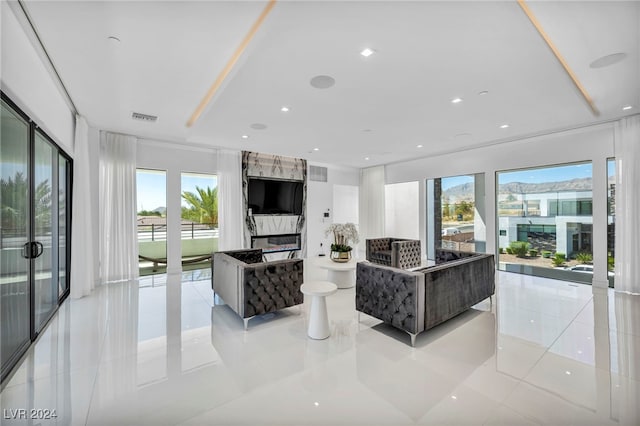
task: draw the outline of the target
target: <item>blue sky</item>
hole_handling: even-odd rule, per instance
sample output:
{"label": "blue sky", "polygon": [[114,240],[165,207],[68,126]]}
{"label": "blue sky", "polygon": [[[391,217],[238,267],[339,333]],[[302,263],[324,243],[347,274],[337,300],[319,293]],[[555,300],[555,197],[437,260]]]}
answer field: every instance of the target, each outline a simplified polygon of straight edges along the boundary
{"label": "blue sky", "polygon": [[[166,207],[166,171],[144,170],[139,169],[137,175],[137,207],[138,211],[144,210],[153,210],[159,207]],[[217,177],[214,175],[207,175],[187,173],[182,173],[181,180],[181,191],[186,191],[195,192],[196,186],[203,188],[209,187],[214,188],[217,184]],[[187,206],[183,199],[182,205]]]}
{"label": "blue sky", "polygon": [[530,169],[515,171],[498,173],[498,184],[504,184],[513,182],[530,183],[556,182],[569,180],[577,178],[588,178],[592,177],[592,163],[584,163],[582,164],[576,164],[554,167],[547,167],[539,169]]}

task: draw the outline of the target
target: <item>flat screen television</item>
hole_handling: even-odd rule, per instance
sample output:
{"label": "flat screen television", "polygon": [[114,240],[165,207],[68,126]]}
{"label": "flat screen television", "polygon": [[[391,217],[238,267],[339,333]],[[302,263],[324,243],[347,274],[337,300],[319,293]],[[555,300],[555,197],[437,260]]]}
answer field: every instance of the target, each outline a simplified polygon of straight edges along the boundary
{"label": "flat screen television", "polygon": [[259,178],[249,178],[248,183],[248,207],[254,215],[259,214],[275,215],[279,214],[286,215],[302,215],[303,203],[304,187],[303,182],[297,181],[278,180]]}

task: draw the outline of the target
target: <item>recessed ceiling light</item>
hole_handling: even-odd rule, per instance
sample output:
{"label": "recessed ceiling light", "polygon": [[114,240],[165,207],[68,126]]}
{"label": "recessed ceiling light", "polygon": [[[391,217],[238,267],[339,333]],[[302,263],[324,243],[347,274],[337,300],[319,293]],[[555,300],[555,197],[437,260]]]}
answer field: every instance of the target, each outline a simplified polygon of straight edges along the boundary
{"label": "recessed ceiling light", "polygon": [[360,52],[361,55],[365,57],[368,57],[375,53],[375,50],[368,48],[366,48]]}
{"label": "recessed ceiling light", "polygon": [[621,53],[616,53],[604,56],[597,59],[593,61],[590,65],[591,68],[601,68],[609,66],[620,62],[626,58],[626,53],[619,52]]}
{"label": "recessed ceiling light", "polygon": [[566,376],[567,375],[571,375],[571,372],[569,371],[565,371]]}
{"label": "recessed ceiling light", "polygon": [[455,103],[460,103],[464,100],[462,98],[458,97],[453,99],[452,98],[451,103],[457,104]]}
{"label": "recessed ceiling light", "polygon": [[629,105],[627,105],[622,108],[622,109],[626,111],[627,110],[629,110],[633,108],[633,106]]}
{"label": "recessed ceiling light", "polygon": [[420,144],[415,147],[419,148],[423,148],[423,146],[424,145]]}
{"label": "recessed ceiling light", "polygon": [[487,90],[483,90],[485,91],[481,91],[477,94],[481,96],[486,95],[489,93]]}
{"label": "recessed ceiling light", "polygon": [[370,159],[369,157],[365,157],[364,160],[367,161]]}
{"label": "recessed ceiling light", "polygon": [[108,39],[109,40],[113,42],[119,43],[122,41],[117,37],[113,36],[109,36]]}
{"label": "recessed ceiling light", "polygon": [[504,124],[500,126],[501,129],[505,129],[509,127],[509,126],[508,124]]}
{"label": "recessed ceiling light", "polygon": [[329,88],[335,85],[335,80],[333,77],[324,75],[320,75],[313,77],[310,81],[311,86],[315,88],[322,89],[323,89]]}
{"label": "recessed ceiling light", "polygon": [[290,110],[290,108],[286,106],[283,106],[281,109],[282,112],[289,112]]}
{"label": "recessed ceiling light", "polygon": [[313,151],[319,151],[319,148],[315,147],[317,148],[313,148]]}
{"label": "recessed ceiling light", "polygon": [[247,139],[250,137],[247,135],[242,135],[242,137],[241,135],[242,139]]}
{"label": "recessed ceiling light", "polygon": [[451,399],[457,400],[457,396],[453,395],[452,394]]}
{"label": "recessed ceiling light", "polygon": [[250,125],[251,128],[257,130],[263,130],[267,128],[267,125],[260,123],[254,123]]}

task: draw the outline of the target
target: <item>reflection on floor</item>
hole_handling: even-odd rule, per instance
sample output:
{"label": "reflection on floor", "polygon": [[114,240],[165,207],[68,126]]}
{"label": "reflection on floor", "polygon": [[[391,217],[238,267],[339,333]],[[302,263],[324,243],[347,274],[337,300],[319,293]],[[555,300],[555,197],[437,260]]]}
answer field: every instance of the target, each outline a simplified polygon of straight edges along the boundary
{"label": "reflection on floor", "polygon": [[[224,305],[213,305],[209,269],[172,276],[143,277],[139,283],[122,283],[99,288],[90,297],[66,302],[1,393],[2,424],[86,424],[90,425],[171,424],[198,425],[230,424],[399,425],[422,424],[536,425],[543,424],[639,425],[640,413],[640,298],[576,284],[499,272],[496,301],[491,305],[486,301],[441,326],[419,335],[414,349],[409,344],[409,336],[363,314],[360,324],[354,309],[354,289],[342,289],[327,299],[332,336],[317,342],[306,337],[307,303],[300,315],[296,307],[250,320],[249,331],[244,333],[242,320]],[[27,409],[26,414],[46,415],[44,411],[30,413],[30,409],[55,410],[56,419],[26,422],[14,410]],[[307,274],[326,274],[308,267]]]}

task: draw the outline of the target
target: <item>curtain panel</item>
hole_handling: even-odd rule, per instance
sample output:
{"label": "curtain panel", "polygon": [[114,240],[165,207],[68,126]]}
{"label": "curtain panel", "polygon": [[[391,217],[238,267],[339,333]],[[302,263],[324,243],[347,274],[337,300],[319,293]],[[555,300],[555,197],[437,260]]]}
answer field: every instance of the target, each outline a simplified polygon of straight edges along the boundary
{"label": "curtain panel", "polygon": [[73,188],[71,266],[70,276],[71,282],[70,293],[72,298],[80,298],[90,294],[95,286],[96,278],[94,267],[94,240],[96,233],[97,220],[94,219],[96,213],[92,209],[91,199],[92,195],[88,132],[89,128],[84,117],[76,114],[76,120],[74,144],[74,184]]}
{"label": "curtain panel", "polygon": [[640,242],[640,222],[638,218],[640,211],[640,166],[640,114],[622,119],[616,124],[615,133],[616,179],[615,206],[615,239],[615,290],[636,294],[640,295]]}
{"label": "curtain panel", "polygon": [[137,139],[132,136],[101,132],[100,139],[100,254],[100,281],[104,283],[136,279],[138,278],[138,250],[136,212],[136,147]]}
{"label": "curtain panel", "polygon": [[363,249],[365,239],[384,237],[385,213],[385,170],[383,165],[369,168],[362,169],[360,176],[360,203],[359,207],[361,223],[360,221],[360,245]]}
{"label": "curtain panel", "polygon": [[218,246],[219,250],[230,250],[243,248],[244,239],[243,234],[244,225],[243,218],[242,159],[240,151],[224,150],[218,150],[218,156],[219,202],[219,239]]}

